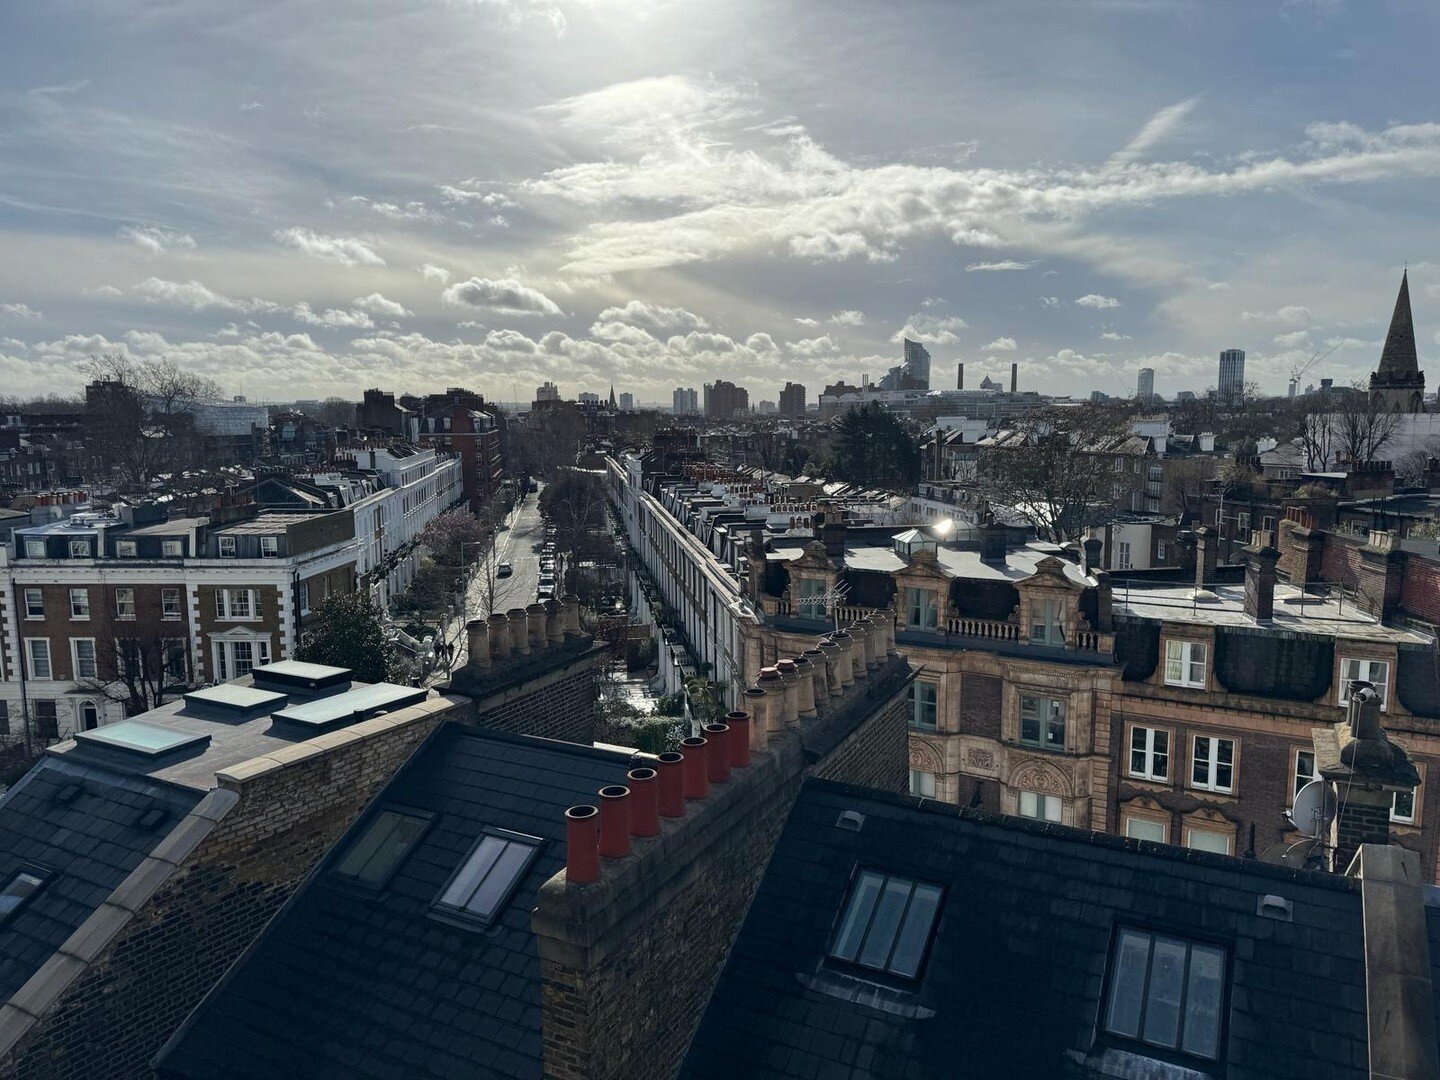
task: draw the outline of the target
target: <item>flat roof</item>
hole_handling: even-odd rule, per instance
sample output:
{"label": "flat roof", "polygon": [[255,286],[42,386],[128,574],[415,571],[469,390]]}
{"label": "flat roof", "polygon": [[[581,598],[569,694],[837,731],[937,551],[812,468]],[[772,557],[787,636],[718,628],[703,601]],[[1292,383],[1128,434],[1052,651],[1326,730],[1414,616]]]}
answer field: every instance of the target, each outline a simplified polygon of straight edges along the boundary
{"label": "flat roof", "polygon": [[387,683],[378,683],[358,687],[285,708],[272,714],[275,720],[282,720],[318,732],[323,731],[376,710],[386,710],[418,703],[428,697],[428,690]]}
{"label": "flat roof", "polygon": [[209,735],[152,723],[136,719],[131,719],[76,733],[75,738],[77,742],[102,746],[152,759],[183,749],[198,749],[209,743]]}
{"label": "flat roof", "polygon": [[1264,627],[1276,630],[1389,643],[1429,644],[1432,639],[1421,632],[1385,625],[1361,610],[1351,601],[1322,597],[1286,584],[1276,584],[1273,620],[1262,624],[1244,612],[1244,584],[1219,584],[1211,587],[1216,600],[1197,601],[1193,583],[1152,586],[1120,581],[1114,587],[1114,611],[1118,614],[1172,622],[1231,627]]}
{"label": "flat roof", "polygon": [[[1060,559],[1066,579],[1083,586],[1094,586],[1096,582],[1085,574],[1078,565],[1064,558],[1059,548],[1043,544],[1031,544],[1007,551],[1004,564],[984,562],[978,550],[952,547],[940,544],[936,552],[939,568],[950,577],[963,579],[1020,581],[1032,576],[1038,563],[1045,558],[1052,557]],[[905,569],[908,563],[891,545],[861,543],[847,546],[845,552],[845,569],[892,573]],[[773,544],[773,550],[779,561],[797,560],[803,553],[803,547]],[[896,535],[903,535],[903,531],[898,529]]]}
{"label": "flat roof", "polygon": [[170,518],[165,521],[151,523],[126,529],[125,533],[126,537],[149,536],[165,536],[192,531],[197,528],[208,524],[208,518],[200,516]]}
{"label": "flat roof", "polygon": [[288,511],[282,512],[265,512],[254,518],[236,522],[213,530],[216,534],[273,534],[284,531],[291,525],[311,520],[342,511],[331,509],[318,512]]}

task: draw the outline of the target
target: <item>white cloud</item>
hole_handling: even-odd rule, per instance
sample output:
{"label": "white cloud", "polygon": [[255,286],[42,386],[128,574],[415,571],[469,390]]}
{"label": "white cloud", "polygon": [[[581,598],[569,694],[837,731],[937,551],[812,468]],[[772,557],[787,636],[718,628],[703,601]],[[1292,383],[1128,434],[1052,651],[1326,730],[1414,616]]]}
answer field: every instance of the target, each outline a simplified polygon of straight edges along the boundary
{"label": "white cloud", "polygon": [[865,314],[858,310],[847,309],[838,312],[830,316],[828,321],[833,324],[843,326],[855,327],[865,324]]}
{"label": "white cloud", "polygon": [[1130,335],[1111,330],[1106,330],[1099,335],[1103,340],[1112,341],[1123,341],[1132,340],[1132,336]]}
{"label": "white cloud", "polygon": [[274,232],[274,238],[283,245],[302,253],[321,260],[347,266],[385,266],[385,261],[363,241],[352,237],[337,237],[321,234],[307,228],[297,226]]}
{"label": "white cloud", "polygon": [[815,327],[821,325],[818,319],[810,317],[795,317],[794,320],[797,324],[808,327]]}
{"label": "white cloud", "polygon": [[1047,308],[1056,308],[1060,306],[1060,302],[1059,298],[1052,296],[1043,296],[1039,298],[1041,306]]}
{"label": "white cloud", "polygon": [[840,347],[827,335],[818,337],[789,342],[785,344],[786,350],[796,355],[809,357],[836,354]]}
{"label": "white cloud", "polygon": [[1017,347],[1017,343],[1015,339],[1010,337],[999,337],[983,347],[985,351],[1014,351]]}
{"label": "white cloud", "polygon": [[352,301],[352,307],[378,317],[400,318],[414,314],[398,302],[391,300],[378,292],[373,292],[365,297],[358,297]]}
{"label": "white cloud", "polygon": [[921,306],[927,308],[942,305],[945,303],[945,299],[938,297],[927,297],[921,301]]}
{"label": "white cloud", "polygon": [[160,226],[126,226],[118,229],[118,236],[153,254],[180,251],[193,251],[196,247],[196,242],[190,235]]}
{"label": "white cloud", "polygon": [[543,293],[513,278],[495,279],[473,277],[466,281],[455,283],[444,290],[442,297],[445,302],[456,305],[489,308],[509,314],[526,315],[536,314],[551,315],[563,314],[557,304]]}
{"label": "white cloud", "polygon": [[946,317],[923,314],[913,314],[903,327],[891,336],[890,341],[898,343],[907,338],[929,344],[952,344],[959,340],[955,331],[966,329],[969,325],[962,319],[954,316]]}
{"label": "white cloud", "polygon": [[0,302],[0,317],[8,317],[29,320],[39,320],[43,318],[43,314],[39,311],[19,302]]}
{"label": "white cloud", "polygon": [[1026,262],[1011,260],[989,262],[981,262],[968,264],[965,269],[969,272],[1020,271],[1029,269],[1036,264],[1032,261]]}
{"label": "white cloud", "polygon": [[82,289],[82,295],[103,299],[113,299],[124,295],[122,291],[115,286],[107,284],[103,284],[92,288],[88,288]]}
{"label": "white cloud", "polygon": [[132,292],[146,302],[160,305],[185,308],[194,311],[214,309],[242,312],[271,312],[280,310],[280,305],[256,299],[247,300],[230,297],[215,291],[197,280],[178,282],[152,276],[132,286]]}
{"label": "white cloud", "polygon": [[1310,331],[1303,329],[1275,335],[1272,342],[1286,348],[1297,348],[1307,344]]}
{"label": "white cloud", "polygon": [[307,302],[302,301],[295,305],[292,312],[293,316],[302,323],[327,328],[345,328],[368,329],[373,328],[373,322],[367,313],[359,311],[348,311],[332,308],[326,309],[322,312],[316,313]]}
{"label": "white cloud", "polygon": [[1073,302],[1079,306],[1097,309],[1107,309],[1119,307],[1121,302],[1117,298],[1091,293],[1078,298]]}
{"label": "white cloud", "polygon": [[40,98],[58,95],[65,95],[78,93],[90,85],[91,80],[87,78],[66,83],[29,88],[25,93],[29,97]]}
{"label": "white cloud", "polygon": [[1113,155],[1107,164],[1107,168],[1122,168],[1142,159],[1148,151],[1169,138],[1182,126],[1199,101],[1198,96],[1161,109],[1154,114],[1124,148]]}
{"label": "white cloud", "polygon": [[449,270],[427,262],[417,270],[425,279],[439,282],[443,285],[448,284],[452,276]]}
{"label": "white cloud", "polygon": [[423,201],[411,200],[402,204],[371,199],[364,196],[351,196],[349,202],[394,222],[415,221],[441,221],[443,216],[434,212]]}
{"label": "white cloud", "polygon": [[610,307],[601,311],[597,317],[597,323],[620,322],[654,331],[667,332],[686,330],[707,329],[709,325],[704,318],[683,308],[653,305],[637,300],[631,300],[622,307]]}
{"label": "white cloud", "polygon": [[1314,318],[1309,308],[1301,305],[1287,305],[1272,311],[1243,311],[1240,316],[1242,321],[1251,321],[1272,322],[1299,326],[1314,323]]}

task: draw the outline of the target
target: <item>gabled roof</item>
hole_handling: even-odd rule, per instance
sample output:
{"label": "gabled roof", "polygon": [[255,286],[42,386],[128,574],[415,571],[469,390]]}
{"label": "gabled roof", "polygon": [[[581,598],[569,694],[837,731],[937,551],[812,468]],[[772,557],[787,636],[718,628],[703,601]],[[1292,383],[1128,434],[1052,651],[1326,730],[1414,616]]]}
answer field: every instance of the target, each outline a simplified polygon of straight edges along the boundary
{"label": "gabled roof", "polygon": [[[302,1076],[316,1080],[377,1076],[475,1078],[541,1076],[541,984],[538,952],[529,921],[540,886],[565,865],[565,808],[593,801],[599,787],[623,782],[630,755],[571,744],[507,735],[452,723],[442,726],[385,789],[161,1053],[160,1076],[225,1080]],[[499,918],[488,929],[465,927],[433,917],[432,904],[488,826],[525,834],[545,840]],[[336,878],[331,868],[379,810],[393,805],[434,814],[432,823],[382,891],[357,893]]]}
{"label": "gabled roof", "polygon": [[1377,371],[1378,375],[1407,375],[1417,373],[1419,369],[1408,285],[1408,270],[1402,274],[1402,280]]}
{"label": "gabled roof", "polygon": [[15,915],[0,924],[0,1004],[9,999],[165,838],[201,798],[202,793],[47,755],[0,799],[0,889],[23,869],[47,871],[53,876]]}
{"label": "gabled roof", "polygon": [[[802,789],[681,1071],[683,1077],[974,1077],[1202,1076],[1095,1037],[1115,927],[1134,926],[1221,944],[1229,954],[1222,1075],[1303,1080],[1367,1076],[1367,1025],[1361,896],[1351,879],[956,808],[945,804],[810,779]],[[845,973],[827,961],[830,944],[857,867],[940,885],[945,891],[927,959],[916,982],[889,987]],[[1292,903],[1290,922],[1258,915],[1258,900],[1273,893]],[[864,816],[858,832],[836,825],[847,810]]]}

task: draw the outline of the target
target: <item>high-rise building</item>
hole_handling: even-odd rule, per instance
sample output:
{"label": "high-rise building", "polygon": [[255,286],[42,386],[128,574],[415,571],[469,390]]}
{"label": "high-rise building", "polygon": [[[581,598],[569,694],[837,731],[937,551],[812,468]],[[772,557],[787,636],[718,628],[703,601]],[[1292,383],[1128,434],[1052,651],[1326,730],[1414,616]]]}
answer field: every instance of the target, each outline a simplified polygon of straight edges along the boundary
{"label": "high-rise building", "polygon": [[582,405],[598,406],[600,403],[600,397],[597,393],[591,392],[581,392],[578,396],[578,402]]}
{"label": "high-rise building", "polygon": [[560,396],[558,388],[553,382],[547,380],[541,387],[537,388],[534,399],[537,403],[542,402],[555,402],[560,400]]}
{"label": "high-rise building", "polygon": [[1240,396],[1243,392],[1245,383],[1244,369],[1245,361],[1245,350],[1232,348],[1222,351],[1219,358],[1218,393],[1219,398],[1231,398]]}
{"label": "high-rise building", "polygon": [[618,395],[618,407],[620,411],[629,412],[634,411],[634,397],[632,393],[627,392],[623,392]]}
{"label": "high-rise building", "polygon": [[781,415],[795,417],[804,417],[806,410],[806,387],[802,384],[787,381],[779,396],[779,411]]}
{"label": "high-rise building", "polygon": [[1136,397],[1142,401],[1152,398],[1154,394],[1154,370],[1150,368],[1141,368],[1138,372]]}
{"label": "high-rise building", "polygon": [[707,383],[704,388],[705,402],[705,416],[713,418],[729,418],[749,411],[748,390],[724,379],[711,384]]}
{"label": "high-rise building", "polygon": [[922,389],[929,389],[931,356],[922,344],[906,338],[904,342],[904,375],[914,384],[913,388]]}
{"label": "high-rise building", "polygon": [[678,415],[693,415],[699,411],[697,391],[693,388],[683,388],[677,387],[672,394],[672,413]]}

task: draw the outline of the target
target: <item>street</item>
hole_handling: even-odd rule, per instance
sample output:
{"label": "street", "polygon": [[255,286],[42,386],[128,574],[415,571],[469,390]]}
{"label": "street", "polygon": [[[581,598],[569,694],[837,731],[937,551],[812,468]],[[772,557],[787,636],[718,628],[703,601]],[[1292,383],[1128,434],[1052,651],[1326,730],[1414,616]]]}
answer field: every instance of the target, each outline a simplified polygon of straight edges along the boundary
{"label": "street", "polygon": [[[544,529],[538,506],[538,492],[527,496],[509,519],[510,527],[497,533],[494,564],[509,563],[514,571],[510,578],[496,578],[495,610],[501,612],[518,607],[525,607],[536,601],[540,554],[536,547],[544,541]],[[485,611],[485,574],[477,573],[470,585],[466,606],[467,617],[473,618]]]}

